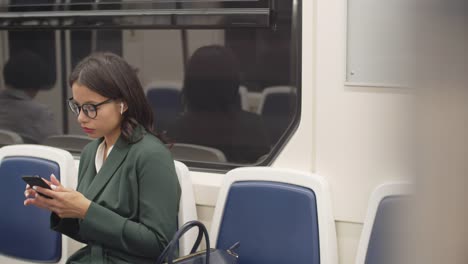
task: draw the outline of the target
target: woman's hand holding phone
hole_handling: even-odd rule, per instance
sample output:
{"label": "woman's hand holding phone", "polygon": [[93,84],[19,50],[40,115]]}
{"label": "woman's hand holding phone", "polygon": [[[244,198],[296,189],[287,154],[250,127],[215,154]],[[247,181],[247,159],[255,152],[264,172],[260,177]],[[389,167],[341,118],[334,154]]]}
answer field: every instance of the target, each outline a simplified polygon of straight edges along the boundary
{"label": "woman's hand holding phone", "polygon": [[[26,200],[24,202],[24,206],[33,205],[48,210],[55,213],[62,218],[77,218],[84,219],[91,202],[79,192],[69,188],[62,186],[55,176],[52,174],[49,181],[43,179],[48,185],[41,188],[38,184],[32,187],[28,184],[25,191]],[[50,197],[51,199],[38,195],[40,193]]]}

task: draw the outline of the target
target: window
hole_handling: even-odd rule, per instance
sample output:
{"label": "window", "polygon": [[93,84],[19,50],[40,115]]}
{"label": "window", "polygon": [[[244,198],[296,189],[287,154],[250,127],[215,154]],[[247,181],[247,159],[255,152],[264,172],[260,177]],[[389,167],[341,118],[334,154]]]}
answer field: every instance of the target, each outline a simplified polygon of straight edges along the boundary
{"label": "window", "polygon": [[[74,117],[65,106],[65,100],[72,95],[66,80],[73,66],[82,58],[94,51],[111,51],[124,57],[137,71],[155,115],[157,131],[165,133],[174,144],[172,150],[176,159],[181,159],[193,167],[222,169],[249,164],[265,164],[271,161],[291,133],[299,118],[300,76],[300,1],[295,0],[143,1],[95,1],[73,0],[69,1],[10,1],[10,5],[1,8],[8,8],[9,13],[0,17],[0,54],[10,54],[14,51],[26,49],[37,53],[42,57],[57,80],[51,89],[42,91],[33,101],[44,105],[54,116],[53,121],[59,134],[84,135]],[[0,129],[16,130],[11,125],[0,123]],[[19,134],[25,138],[25,132],[18,129]],[[3,64],[8,60],[8,56],[3,56]]]}

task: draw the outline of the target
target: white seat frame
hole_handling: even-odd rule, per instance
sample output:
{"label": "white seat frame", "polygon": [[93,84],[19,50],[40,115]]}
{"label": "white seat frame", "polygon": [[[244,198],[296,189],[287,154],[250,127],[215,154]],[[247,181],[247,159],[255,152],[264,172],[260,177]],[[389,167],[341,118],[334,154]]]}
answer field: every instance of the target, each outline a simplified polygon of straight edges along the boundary
{"label": "white seat frame", "polygon": [[[0,162],[5,158],[13,156],[18,156],[40,158],[56,162],[59,166],[60,170],[60,180],[62,185],[66,187],[75,189],[77,182],[77,170],[72,156],[68,151],[48,146],[23,144],[25,145],[13,145],[0,148]],[[74,253],[73,249],[77,246],[72,239],[62,234],[62,254],[60,259],[57,263],[64,264],[72,253]],[[23,264],[28,264],[33,263],[13,258],[4,255],[0,255],[0,263]]]}
{"label": "white seat frame", "polygon": [[337,246],[335,225],[332,210],[331,194],[328,184],[321,176],[304,172],[289,169],[285,169],[266,167],[245,167],[243,168],[237,168],[228,172],[224,179],[220,189],[217,202],[214,213],[210,235],[212,241],[213,247],[216,247],[217,239],[227,197],[230,188],[235,182],[248,181],[264,181],[291,184],[304,187],[312,190],[315,194],[317,205],[317,212],[319,233],[320,249],[320,263],[333,264],[338,264],[338,259]]}
{"label": "white seat frame", "polygon": [[54,135],[47,138],[41,144],[45,145],[59,148],[74,152],[81,152],[85,145],[93,141],[93,139],[89,137],[82,135],[73,135],[68,134],[64,135]]}
{"label": "white seat frame", "polygon": [[[175,165],[176,171],[181,189],[181,193],[178,216],[178,227],[180,227],[187,222],[198,219],[197,213],[192,182],[190,175],[189,170],[186,165],[179,161],[175,161]],[[180,256],[184,256],[189,254],[195,242],[198,233],[194,230],[190,230],[180,239],[179,244],[179,252]]]}
{"label": "white seat frame", "polygon": [[0,142],[0,144],[4,145],[9,144],[21,144],[24,142],[21,136],[17,133],[12,131],[1,129],[0,130],[0,137],[6,139],[7,139],[8,143],[6,142]]}
{"label": "white seat frame", "polygon": [[[196,151],[204,153],[206,153],[213,156],[214,159],[207,160],[198,159],[204,161],[221,162],[227,162],[227,160],[224,153],[220,150],[215,148],[199,145],[182,143],[176,143],[171,147],[175,149],[178,148],[180,149],[178,150],[182,150],[186,149],[188,151]],[[174,156],[175,159],[181,159],[180,157]]]}
{"label": "white seat frame", "polygon": [[249,93],[247,87],[241,85],[240,87],[239,85],[239,92],[241,104],[241,109],[245,111],[250,111],[249,98]]}
{"label": "white seat frame", "polygon": [[395,182],[391,183],[385,183],[380,185],[374,190],[369,199],[367,212],[365,217],[357,252],[355,264],[364,264],[366,259],[369,242],[377,211],[380,204],[383,199],[390,196],[398,196],[409,195],[412,193],[411,188],[412,185],[408,182]]}

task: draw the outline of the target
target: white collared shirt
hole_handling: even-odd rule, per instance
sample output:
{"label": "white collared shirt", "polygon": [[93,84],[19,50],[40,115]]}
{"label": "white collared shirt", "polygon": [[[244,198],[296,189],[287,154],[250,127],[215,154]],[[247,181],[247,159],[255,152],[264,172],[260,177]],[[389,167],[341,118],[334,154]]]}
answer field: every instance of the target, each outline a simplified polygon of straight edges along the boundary
{"label": "white collared shirt", "polygon": [[[96,172],[99,172],[104,162],[104,156],[105,144],[105,140],[103,140],[101,144],[98,147],[98,148],[96,152],[95,161]],[[114,145],[113,145],[108,148],[106,157],[109,157],[109,155]]]}

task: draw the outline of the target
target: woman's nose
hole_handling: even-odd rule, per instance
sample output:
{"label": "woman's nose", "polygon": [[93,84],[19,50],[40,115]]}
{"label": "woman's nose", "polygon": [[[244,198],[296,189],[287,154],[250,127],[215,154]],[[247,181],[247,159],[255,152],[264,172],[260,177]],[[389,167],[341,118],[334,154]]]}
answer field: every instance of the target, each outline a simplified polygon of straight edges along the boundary
{"label": "woman's nose", "polygon": [[88,117],[83,113],[85,112],[80,109],[80,111],[77,118],[78,122],[82,123],[83,122],[87,121],[88,119]]}

